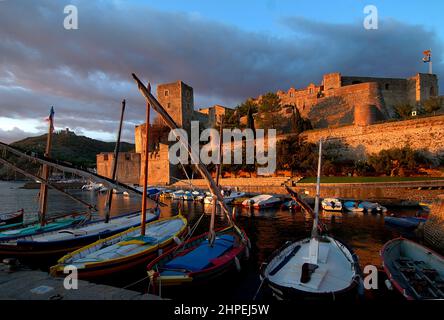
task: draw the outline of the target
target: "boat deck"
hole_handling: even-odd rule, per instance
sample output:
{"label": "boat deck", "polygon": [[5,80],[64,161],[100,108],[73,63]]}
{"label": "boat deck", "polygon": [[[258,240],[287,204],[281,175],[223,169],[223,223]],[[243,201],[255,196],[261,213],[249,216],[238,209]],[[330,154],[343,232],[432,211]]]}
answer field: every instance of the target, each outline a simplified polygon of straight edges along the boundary
{"label": "boat deck", "polygon": [[[311,279],[306,283],[301,283],[302,267],[303,263],[308,262],[310,242],[305,240],[293,244],[282,252],[282,258],[275,259],[276,263],[270,265],[268,270],[279,269],[276,273],[269,274],[269,280],[281,286],[288,287],[307,292],[335,292],[349,287],[355,274],[351,261],[351,257],[347,258],[334,242],[319,242],[318,268],[311,274]],[[285,257],[299,245],[300,247],[294,256],[280,268],[276,268],[281,261],[283,261]]]}

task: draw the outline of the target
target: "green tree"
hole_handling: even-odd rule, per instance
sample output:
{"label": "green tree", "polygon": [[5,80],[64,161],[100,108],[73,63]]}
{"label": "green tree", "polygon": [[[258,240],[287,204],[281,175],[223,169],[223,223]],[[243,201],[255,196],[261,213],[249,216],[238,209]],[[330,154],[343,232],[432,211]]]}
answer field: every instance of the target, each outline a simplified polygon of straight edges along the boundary
{"label": "green tree", "polygon": [[424,101],[422,105],[425,112],[430,114],[435,112],[441,108],[444,103],[444,102],[442,97],[433,97],[429,99],[425,101]]}
{"label": "green tree", "polygon": [[413,110],[413,106],[407,103],[402,103],[394,106],[395,111],[399,118],[408,118]]}
{"label": "green tree", "polygon": [[280,99],[277,94],[270,92],[262,96],[259,103],[259,111],[262,112],[275,112],[280,110]]}

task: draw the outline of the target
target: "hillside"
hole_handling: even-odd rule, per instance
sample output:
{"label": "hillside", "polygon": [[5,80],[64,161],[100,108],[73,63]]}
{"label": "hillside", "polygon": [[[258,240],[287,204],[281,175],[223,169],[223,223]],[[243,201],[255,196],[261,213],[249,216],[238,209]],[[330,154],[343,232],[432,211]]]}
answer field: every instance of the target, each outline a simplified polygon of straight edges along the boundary
{"label": "hillside", "polygon": [[[96,161],[96,154],[102,152],[113,152],[115,147],[115,142],[105,142],[83,136],[79,136],[72,132],[62,131],[53,135],[51,155],[52,158],[69,162],[73,164],[88,167],[95,167]],[[43,154],[46,146],[47,134],[35,137],[29,137],[11,144],[11,146],[22,150],[35,152]],[[134,145],[122,141],[120,151],[125,152],[134,151]]]}

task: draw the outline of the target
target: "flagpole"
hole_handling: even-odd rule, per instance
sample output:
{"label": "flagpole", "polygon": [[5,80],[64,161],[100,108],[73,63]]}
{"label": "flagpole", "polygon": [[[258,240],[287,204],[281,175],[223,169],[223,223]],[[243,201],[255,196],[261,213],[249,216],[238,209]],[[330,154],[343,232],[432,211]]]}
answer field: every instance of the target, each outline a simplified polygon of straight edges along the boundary
{"label": "flagpole", "polygon": [[[45,183],[41,182],[39,198],[39,209],[40,223],[42,227],[46,224],[45,220],[46,218],[47,204],[48,192],[48,188]],[[44,154],[45,158],[49,158],[51,150],[52,143],[53,123],[53,119],[54,111],[52,106],[51,109],[49,119],[49,127],[47,136],[47,140],[46,149]],[[49,175],[49,167],[45,163],[42,167],[42,178],[46,181],[48,181]]]}

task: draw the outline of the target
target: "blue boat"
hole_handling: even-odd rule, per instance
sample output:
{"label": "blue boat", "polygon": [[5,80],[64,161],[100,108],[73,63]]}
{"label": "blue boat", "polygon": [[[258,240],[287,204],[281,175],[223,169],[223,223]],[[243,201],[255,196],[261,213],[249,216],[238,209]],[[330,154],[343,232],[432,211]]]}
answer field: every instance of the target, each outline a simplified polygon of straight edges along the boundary
{"label": "blue boat", "polygon": [[427,218],[417,217],[395,217],[385,216],[384,219],[385,224],[395,227],[397,227],[410,230],[416,229],[421,222],[425,222]]}

